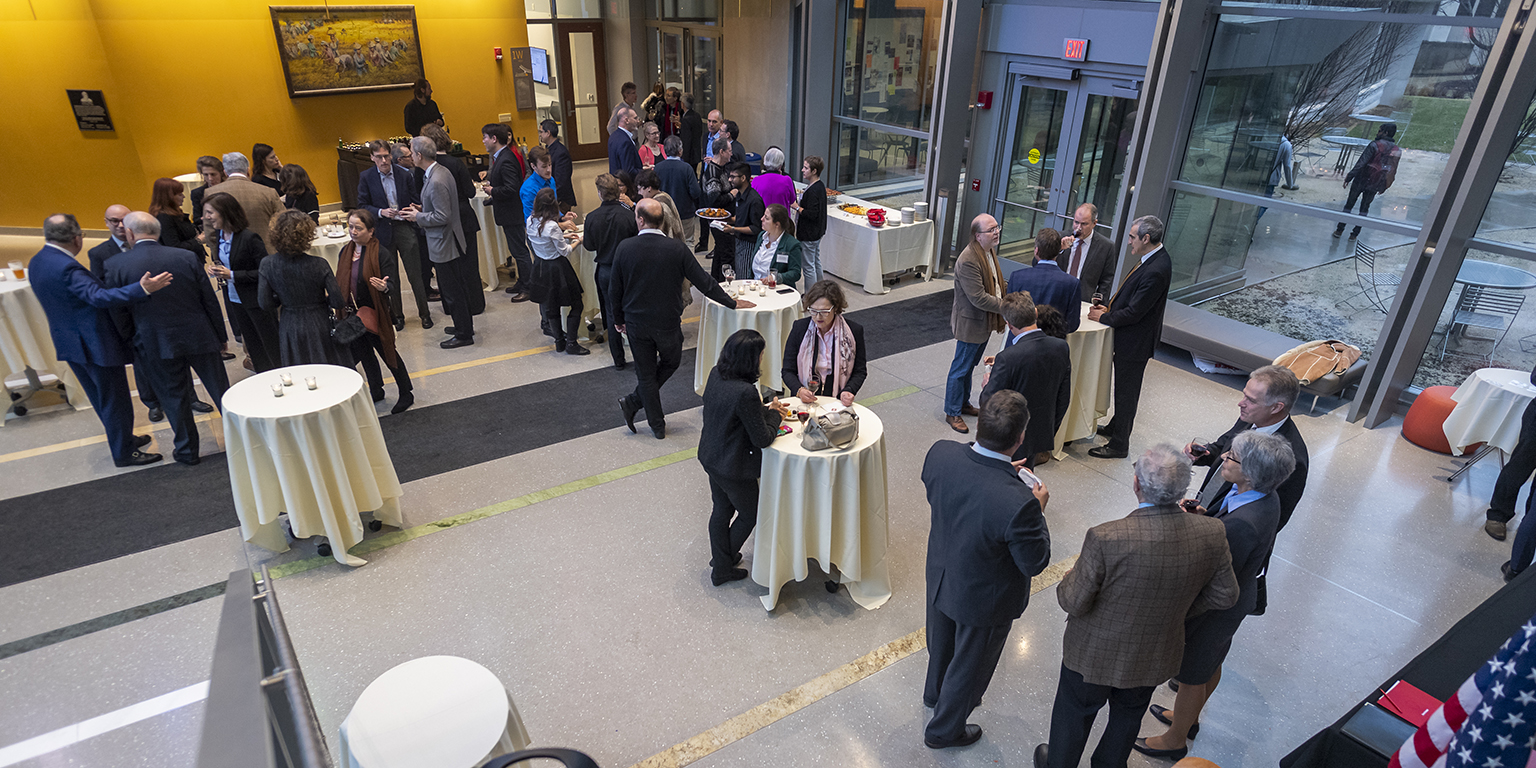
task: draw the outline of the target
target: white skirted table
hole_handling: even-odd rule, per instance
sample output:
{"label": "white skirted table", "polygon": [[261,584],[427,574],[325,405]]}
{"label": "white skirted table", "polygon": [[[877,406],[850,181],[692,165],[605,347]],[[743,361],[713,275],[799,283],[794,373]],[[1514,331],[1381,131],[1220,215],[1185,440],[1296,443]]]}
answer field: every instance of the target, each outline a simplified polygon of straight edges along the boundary
{"label": "white skirted table", "polygon": [[1518,444],[1523,413],[1536,394],[1536,389],[1530,385],[1530,372],[1498,368],[1485,368],[1473,372],[1451,397],[1457,404],[1445,420],[1443,428],[1454,453],[1462,454],[1468,446],[1480,443],[1486,444],[1455,474],[1460,474],[1492,450],[1498,449],[1507,454]]}
{"label": "white skirted table", "polygon": [[[397,528],[403,525],[399,505],[401,487],[383,437],[374,405],[358,371],[333,365],[301,365],[277,369],[242,380],[226,392],[221,407],[233,498],[244,539],[276,553],[289,549],[278,515],[286,512],[295,538],[326,535],[336,561],[353,567],[367,562],[346,552],[365,537],[359,512],[373,510],[375,519]],[[272,388],[286,373],[293,385],[283,387],[283,397],[274,397]],[[318,389],[308,390],[304,379],[315,377]]]}
{"label": "white skirted table", "polygon": [[[500,275],[497,268],[511,260],[511,253],[507,246],[504,234],[494,217],[490,196],[482,190],[470,201],[480,225],[480,231],[474,235],[478,240],[479,267],[483,285],[486,291],[495,291],[500,285]],[[516,227],[522,227],[524,223],[518,222]]]}
{"label": "white skirted table", "polygon": [[339,236],[330,236],[323,234],[325,227],[321,226],[317,230],[308,253],[322,258],[330,264],[334,273],[337,268],[342,249],[350,242],[350,237],[344,231]]}
{"label": "white skirted table", "polygon": [[727,339],[738,330],[749,328],[764,336],[766,344],[761,363],[759,384],[771,390],[782,389],[781,363],[785,344],[794,322],[802,316],[801,294],[793,289],[780,294],[777,289],[766,289],[764,296],[747,289],[750,281],[739,280],[721,285],[725,289],[739,291],[739,297],[755,304],[754,308],[733,310],[706,298],[701,311],[696,359],[694,387],[697,394],[703,395],[710,374]]}
{"label": "white skirted table", "polygon": [[1087,318],[1090,305],[1084,301],[1081,308],[1081,320],[1078,330],[1068,335],[1071,369],[1071,399],[1068,411],[1055,437],[1054,455],[1059,460],[1065,458],[1064,445],[1071,441],[1094,437],[1098,419],[1107,414],[1111,402],[1112,388],[1113,328]]}
{"label": "white skirted table", "polygon": [[[58,379],[67,400],[78,410],[89,408],[89,403],[67,363],[59,361],[51,337],[47,317],[28,280],[17,281],[7,268],[6,279],[0,281],[0,381],[19,375],[26,376],[28,389],[20,400],[13,401],[6,399],[4,408],[9,409],[25,401],[25,397],[44,388],[39,373],[50,373]],[[0,410],[0,426],[4,423],[4,410]]]}
{"label": "white skirted table", "polygon": [[[794,432],[781,436],[763,452],[758,515],[751,573],[753,581],[769,589],[769,594],[761,598],[766,609],[774,610],[783,584],[808,577],[807,559],[815,559],[825,569],[835,566],[854,601],[867,610],[879,609],[892,595],[886,559],[888,534],[886,457],[882,423],[876,414],[856,403],[853,408],[860,420],[860,436],[850,448],[810,452],[801,447],[803,423],[792,421]],[[818,398],[818,407],[827,408],[837,402],[833,398]],[[806,407],[797,400],[788,402],[792,409]]]}
{"label": "white skirted table", "polygon": [[407,661],[385,672],[367,686],[340,727],[339,761],[342,768],[474,768],[490,758],[526,748],[531,742],[511,695],[491,671],[472,661],[454,656],[430,656]]}
{"label": "white skirted table", "polygon": [[[916,269],[922,270],[931,277],[934,253],[935,231],[932,219],[900,225],[900,208],[889,208],[843,195],[835,204],[829,202],[826,231],[820,242],[820,261],[824,271],[863,286],[864,292],[872,294],[884,294],[890,292],[884,281],[884,275]],[[887,225],[877,228],[870,225],[866,217],[846,213],[837,207],[843,204],[884,208],[887,213]]]}

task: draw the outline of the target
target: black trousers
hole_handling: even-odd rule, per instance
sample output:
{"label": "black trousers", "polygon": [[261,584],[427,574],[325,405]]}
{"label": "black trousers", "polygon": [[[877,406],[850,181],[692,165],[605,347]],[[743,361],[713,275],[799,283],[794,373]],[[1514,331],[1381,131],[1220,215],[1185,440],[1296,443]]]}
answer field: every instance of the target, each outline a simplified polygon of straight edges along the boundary
{"label": "black trousers", "polygon": [[616,366],[625,364],[625,352],[622,338],[614,329],[611,320],[608,291],[610,283],[612,269],[610,265],[598,264],[596,268],[595,277],[600,307],[609,348],[613,361]]}
{"label": "black trousers", "polygon": [[384,392],[379,360],[383,360],[394,378],[398,393],[403,396],[412,392],[413,387],[403,360],[397,353],[395,365],[390,366],[384,352],[381,336],[367,331],[350,345],[352,355],[362,366],[371,393],[379,400]]}
{"label": "black trousers", "polygon": [[532,264],[524,229],[520,224],[516,226],[502,226],[505,237],[516,272],[516,279],[513,286],[514,293],[526,293],[530,290],[529,282],[531,278]]}
{"label": "black trousers", "polygon": [[[1352,184],[1349,191],[1343,212],[1349,212],[1355,205],[1358,198],[1360,202],[1359,215],[1364,216],[1368,215],[1369,209],[1377,192],[1366,190],[1357,184]],[[1342,230],[1346,225],[1341,222],[1337,227]]]}
{"label": "black trousers", "polygon": [[175,439],[173,457],[181,462],[194,461],[200,456],[199,435],[191,407],[196,398],[191,374],[194,370],[216,406],[222,406],[222,398],[229,387],[228,375],[218,352],[167,358],[150,359],[142,350],[138,350],[138,359],[150,364],[143,366],[150,375],[168,421],[172,426]]}
{"label": "black trousers", "polygon": [[569,345],[576,345],[580,326],[581,316],[584,310],[584,304],[579,298],[571,305],[563,327],[560,320],[560,311],[562,306],[557,299],[545,302],[540,305],[543,318],[553,333],[556,351],[562,351]]}
{"label": "black trousers", "polygon": [[135,357],[134,363],[135,367],[135,384],[140,400],[147,409],[155,409],[160,408],[160,399],[153,389],[153,385],[149,375],[145,373]]}
{"label": "black trousers", "polygon": [[1148,360],[1131,358],[1115,354],[1113,361],[1113,399],[1115,414],[1106,426],[1110,433],[1106,447],[1112,449],[1127,450],[1138,406],[1140,393]]}
{"label": "black trousers", "polygon": [[265,372],[280,366],[279,351],[278,321],[275,316],[256,307],[250,307],[238,302],[230,302],[227,307],[231,316],[243,330],[243,341],[247,352],[251,358],[256,372]]}
{"label": "black trousers", "polygon": [[419,270],[424,284],[430,288],[435,269],[435,265],[429,257],[430,251],[424,231],[419,227],[411,227],[416,237],[419,257]]}
{"label": "black trousers", "polygon": [[758,514],[759,481],[755,478],[742,479],[719,477],[710,473],[709,478],[713,506],[708,525],[708,531],[711,549],[711,568],[716,573],[724,573],[734,569],[737,555],[756,526]]}
{"label": "black trousers", "polygon": [[[471,270],[474,276],[473,289],[468,295],[470,310],[473,315],[483,314],[486,308],[484,285],[481,280],[478,251],[478,231],[471,232],[467,226],[463,229],[466,245],[465,252],[471,266]],[[468,206],[466,201],[463,205]]]}
{"label": "black trousers", "polygon": [[1063,665],[1053,706],[1049,736],[1049,768],[1077,768],[1098,712],[1107,702],[1110,709],[1107,726],[1089,762],[1093,768],[1125,768],[1146,711],[1151,701],[1155,686],[1148,686],[1124,689],[1087,683],[1080,674]]}
{"label": "black trousers", "polygon": [[[124,366],[99,366],[89,363],[70,362],[69,365],[103,425],[114,461],[121,462],[127,460],[135,450],[132,431],[134,417],[131,397]],[[140,392],[144,392],[144,383],[140,381]],[[138,374],[143,377],[141,369]]]}
{"label": "black trousers", "polygon": [[381,270],[392,285],[388,294],[392,318],[404,318],[402,274],[411,286],[418,316],[423,319],[430,318],[430,310],[427,298],[426,279],[422,274],[421,262],[426,259],[418,247],[413,227],[407,223],[394,223],[392,242],[387,246],[380,241],[379,255]]}
{"label": "black trousers", "polygon": [[1515,507],[1520,490],[1536,469],[1536,401],[1531,402],[1523,413],[1518,442],[1498,476],[1487,514],[1487,519],[1507,522],[1515,517]]}
{"label": "black trousers", "polygon": [[465,340],[473,340],[473,311],[471,301],[473,294],[482,292],[477,263],[463,254],[449,261],[435,263],[444,310],[454,323],[455,337]]}
{"label": "black trousers", "polygon": [[980,702],[990,682],[1007,641],[1012,624],[990,627],[974,626],[957,623],[930,602],[927,607],[926,629],[929,659],[923,699],[934,706],[934,715],[925,728],[925,738],[934,741],[954,740],[962,736],[967,718]]}
{"label": "black trousers", "polygon": [[643,405],[649,426],[654,430],[665,426],[665,419],[660,397],[660,389],[677,370],[681,364],[683,337],[681,327],[665,330],[653,330],[640,328],[628,323],[627,334],[634,357],[637,379],[637,388],[626,398],[631,405]]}

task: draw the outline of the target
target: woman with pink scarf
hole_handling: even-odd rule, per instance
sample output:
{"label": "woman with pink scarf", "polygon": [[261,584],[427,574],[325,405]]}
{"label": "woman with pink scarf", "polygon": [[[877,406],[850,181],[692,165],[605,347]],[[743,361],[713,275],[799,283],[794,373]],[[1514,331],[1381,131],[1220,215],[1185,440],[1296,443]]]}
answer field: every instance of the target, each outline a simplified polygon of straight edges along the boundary
{"label": "woman with pink scarf", "polygon": [[809,286],[803,297],[803,303],[811,316],[795,322],[787,339],[782,365],[781,376],[789,391],[805,403],[815,403],[817,396],[835,397],[845,406],[851,406],[867,375],[863,327],[843,316],[847,302],[839,285],[831,280],[824,280]]}

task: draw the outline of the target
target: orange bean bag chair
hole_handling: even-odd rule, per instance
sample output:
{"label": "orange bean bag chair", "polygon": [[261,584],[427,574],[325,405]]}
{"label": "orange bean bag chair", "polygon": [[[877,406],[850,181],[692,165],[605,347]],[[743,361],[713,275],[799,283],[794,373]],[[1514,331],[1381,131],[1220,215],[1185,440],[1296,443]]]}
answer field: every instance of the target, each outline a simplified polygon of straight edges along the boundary
{"label": "orange bean bag chair", "polygon": [[1455,386],[1444,385],[1426,388],[1411,406],[1403,422],[1402,433],[1405,439],[1418,446],[1443,454],[1452,455],[1453,451],[1444,432],[1444,423],[1456,405],[1451,396],[1458,390]]}

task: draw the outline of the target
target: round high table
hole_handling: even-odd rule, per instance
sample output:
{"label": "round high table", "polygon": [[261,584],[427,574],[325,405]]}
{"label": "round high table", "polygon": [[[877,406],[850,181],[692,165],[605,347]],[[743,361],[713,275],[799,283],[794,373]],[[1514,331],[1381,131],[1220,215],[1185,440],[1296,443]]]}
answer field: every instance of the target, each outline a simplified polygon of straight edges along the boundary
{"label": "round high table", "polygon": [[1068,335],[1071,370],[1071,398],[1068,410],[1055,436],[1054,457],[1060,460],[1066,457],[1064,447],[1067,442],[1094,437],[1098,419],[1107,414],[1111,400],[1112,388],[1113,328],[1087,318],[1091,305],[1085,301],[1081,307],[1081,321],[1078,329]]}
{"label": "round high table", "polygon": [[[268,550],[284,552],[289,546],[278,515],[286,513],[295,538],[326,535],[336,561],[351,567],[367,563],[347,552],[365,537],[359,512],[373,510],[375,519],[396,528],[403,526],[399,505],[401,487],[382,434],[374,405],[357,370],[324,364],[284,367],[246,378],[226,391],[221,407],[233,498],[244,539]],[[287,373],[293,385],[283,387],[283,397],[274,397],[272,388]],[[316,377],[318,389],[308,390],[304,379]]]}
{"label": "round high table", "polygon": [[330,264],[334,273],[337,268],[342,249],[350,242],[350,238],[343,229],[343,234],[334,237],[322,234],[324,230],[323,226],[317,229],[308,253],[322,258]]}
{"label": "round high table", "polygon": [[5,411],[0,411],[0,426],[5,422],[3,414],[26,402],[31,395],[45,389],[39,374],[50,373],[57,378],[63,395],[77,411],[91,407],[68,365],[57,359],[47,317],[28,280],[17,281],[7,268],[0,286],[0,381],[15,375],[25,375],[28,387],[17,400],[5,399]]}
{"label": "round high table", "polygon": [[785,293],[776,292],[785,288],[769,289],[762,296],[746,290],[749,281],[738,280],[721,286],[740,290],[740,297],[755,304],[754,308],[733,310],[706,298],[701,313],[695,371],[694,387],[697,394],[703,395],[711,371],[726,340],[737,331],[748,327],[764,336],[766,344],[761,363],[759,384],[771,390],[783,389],[781,368],[785,344],[794,322],[802,316],[801,293],[792,289]]}
{"label": "round high table", "polygon": [[[511,260],[511,253],[506,243],[505,235],[495,218],[490,196],[481,189],[471,201],[471,205],[480,224],[480,231],[473,235],[478,239],[477,250],[479,258],[479,271],[486,291],[495,291],[500,285],[500,275],[497,268]],[[523,222],[517,222],[512,225],[521,229]]]}
{"label": "round high table", "polygon": [[340,727],[340,765],[344,768],[474,768],[490,758],[526,748],[531,740],[510,694],[492,672],[472,661],[454,656],[431,656],[411,660],[391,668],[367,686]]}
{"label": "round high table", "polygon": [[[886,456],[882,422],[873,412],[856,403],[853,408],[860,421],[859,437],[851,447],[811,452],[800,447],[804,425],[797,420],[789,422],[794,431],[779,437],[763,453],[751,579],[770,590],[761,600],[767,610],[774,610],[783,584],[808,577],[807,559],[815,559],[825,569],[835,566],[854,601],[867,610],[877,609],[892,596],[886,558],[888,534]],[[826,409],[838,401],[821,396],[816,407]],[[794,400],[785,401],[793,409],[805,409],[807,405]]]}
{"label": "round high table", "polygon": [[1478,443],[1486,443],[1448,480],[1454,480],[1484,456],[1496,449],[1509,454],[1518,443],[1523,413],[1536,394],[1536,388],[1530,385],[1530,372],[1498,368],[1484,368],[1473,372],[1451,396],[1457,404],[1447,417],[1443,426],[1448,442],[1456,453],[1463,453],[1466,447]]}

